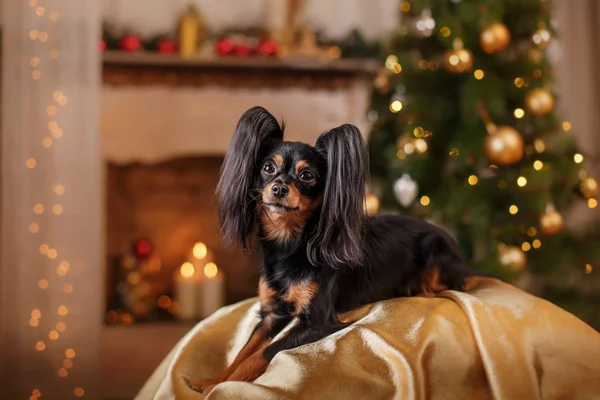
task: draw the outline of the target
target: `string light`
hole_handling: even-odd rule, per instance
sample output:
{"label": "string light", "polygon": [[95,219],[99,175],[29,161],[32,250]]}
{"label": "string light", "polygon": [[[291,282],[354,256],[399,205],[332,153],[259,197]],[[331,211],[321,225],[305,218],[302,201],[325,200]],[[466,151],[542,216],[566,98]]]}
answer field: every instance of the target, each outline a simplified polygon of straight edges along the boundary
{"label": "string light", "polygon": [[518,119],[522,119],[525,114],[524,110],[522,108],[518,108],[514,110],[514,116]]}
{"label": "string light", "polygon": [[593,267],[589,263],[585,265],[585,274],[589,274],[593,271]]}
{"label": "string light", "polygon": [[48,137],[47,137],[42,140],[42,144],[44,148],[50,148],[52,146],[53,142],[52,138]]}
{"label": "string light", "polygon": [[58,307],[57,312],[59,315],[64,316],[68,314],[68,310],[66,306],[62,305]]}
{"label": "string light", "polygon": [[41,16],[45,13],[45,8],[40,6],[41,7],[37,7],[35,11],[36,15]]}
{"label": "string light", "polygon": [[473,175],[472,175],[468,177],[468,183],[473,186],[477,184],[478,183],[478,179],[477,176]]}
{"label": "string light", "polygon": [[52,131],[52,136],[57,139],[60,139],[63,135],[62,129],[58,128],[56,130]]}
{"label": "string light", "polygon": [[531,250],[531,245],[527,242],[523,242],[521,247],[523,251],[527,252]]}
{"label": "string light", "polygon": [[578,153],[576,153],[573,157],[574,162],[577,164],[579,164],[583,162],[584,160],[584,158],[582,154]]}
{"label": "string light", "polygon": [[30,159],[27,159],[25,164],[27,168],[31,169],[35,168],[36,164],[36,163],[35,159],[32,158],[28,158]]}
{"label": "string light", "polygon": [[398,59],[396,55],[392,54],[390,54],[386,59],[385,64],[386,68],[390,69],[391,70],[395,64],[398,64]]}
{"label": "string light", "polygon": [[40,254],[44,255],[48,255],[47,254],[49,250],[49,246],[46,244],[42,244],[41,246],[40,244],[39,250]]}
{"label": "string light", "polygon": [[545,144],[543,140],[541,139],[535,139],[534,142],[534,146],[535,150],[539,153],[543,153],[545,150]]}
{"label": "string light", "polygon": [[49,116],[54,116],[56,114],[57,110],[56,106],[52,105],[49,105],[46,110],[46,114]]}
{"label": "string light", "polygon": [[537,229],[534,227],[529,227],[527,230],[527,232],[528,236],[532,237],[536,235],[537,233]]}
{"label": "string light", "polygon": [[29,38],[32,40],[36,40],[38,38],[39,32],[36,30],[33,30],[29,31]]}
{"label": "string light", "polygon": [[40,279],[38,282],[38,287],[43,290],[43,289],[47,289],[49,284],[48,285],[48,281],[45,279]]}
{"label": "string light", "polygon": [[533,72],[533,74],[534,78],[538,79],[542,77],[543,73],[541,69],[535,69]]}
{"label": "string light", "polygon": [[536,171],[540,171],[543,167],[544,165],[542,161],[538,160],[537,160],[533,162],[533,167]]}
{"label": "string light", "polygon": [[212,262],[208,262],[204,267],[204,273],[207,277],[212,278],[216,276],[218,272],[218,268],[216,264]]}
{"label": "string light", "polygon": [[562,124],[562,129],[565,131],[570,131],[572,127],[572,124],[568,121],[564,121]]}
{"label": "string light", "polygon": [[39,320],[35,318],[31,318],[29,321],[29,325],[32,327],[37,327],[39,324]]}
{"label": "string light", "polygon": [[597,200],[593,198],[589,198],[587,203],[589,208],[592,209],[596,208],[598,204]]}
{"label": "string light", "polygon": [[37,223],[33,223],[29,225],[29,232],[34,234],[39,232],[39,225]]}
{"label": "string light", "polygon": [[401,11],[406,13],[410,11],[411,7],[410,3],[407,1],[402,1],[400,7]]}
{"label": "string light", "polygon": [[414,141],[414,144],[418,152],[423,153],[424,153],[427,151],[428,147],[427,142],[423,139],[419,138]]}
{"label": "string light", "polygon": [[30,65],[33,67],[35,67],[39,65],[40,61],[41,60],[37,57],[33,57],[31,58],[30,59]]}
{"label": "string light", "polygon": [[511,205],[509,208],[510,215],[511,214],[513,215],[517,214],[519,210],[517,206],[515,205]]}
{"label": "string light", "polygon": [[451,34],[451,29],[449,27],[445,26],[444,25],[441,29],[440,27],[440,32],[443,37],[449,37]]}
{"label": "string light", "polygon": [[479,69],[478,69],[474,71],[474,75],[475,79],[479,80],[483,79],[485,75],[483,70]]}
{"label": "string light", "polygon": [[535,239],[532,243],[533,248],[537,249],[541,247],[542,243],[541,240],[537,239]]}
{"label": "string light", "polygon": [[59,19],[60,15],[60,13],[55,11],[50,14],[50,19],[53,21],[57,21]]}
{"label": "string light", "polygon": [[47,255],[50,259],[54,259],[56,258],[58,254],[56,249],[49,249],[47,253]]}
{"label": "string light", "polygon": [[51,340],[57,340],[59,337],[59,335],[57,331],[55,330],[51,330],[48,335]]}
{"label": "string light", "polygon": [[523,79],[524,78],[518,77],[514,80],[514,83],[517,88],[521,88],[525,83]]}
{"label": "string light", "polygon": [[390,108],[389,106],[391,112],[396,113],[398,112],[402,109],[403,105],[402,104],[399,100],[395,100],[390,104]]}
{"label": "string light", "polygon": [[53,212],[55,215],[59,215],[62,214],[63,210],[63,209],[62,205],[58,204],[55,204],[53,207]]}
{"label": "string light", "polygon": [[40,351],[44,351],[46,348],[46,346],[44,342],[42,341],[38,341],[35,346],[36,350]]}
{"label": "string light", "polygon": [[47,32],[40,32],[38,37],[41,42],[45,42],[47,41],[49,36]]}
{"label": "string light", "polygon": [[34,389],[32,392],[32,396],[35,397],[41,397],[41,393],[38,389]]}
{"label": "string light", "polygon": [[63,322],[58,322],[56,325],[56,329],[58,332],[62,332],[66,331],[66,324]]}
{"label": "string light", "polygon": [[83,388],[79,387],[76,387],[74,391],[74,395],[77,397],[82,397],[84,394],[85,393]]}
{"label": "string light", "polygon": [[35,7],[37,4],[37,0],[29,0],[29,3],[31,7]]}
{"label": "string light", "polygon": [[424,206],[428,206],[430,203],[430,198],[427,196],[422,196],[420,200],[420,203]]}
{"label": "string light", "polygon": [[404,152],[409,155],[414,153],[415,149],[415,145],[414,144],[409,142],[404,145]]}
{"label": "string light", "polygon": [[44,206],[42,204],[38,203],[34,205],[33,209],[34,213],[38,214],[42,214],[44,210]]}
{"label": "string light", "polygon": [[521,176],[517,178],[517,184],[519,187],[523,187],[527,185],[527,179],[525,177]]}
{"label": "string light", "polygon": [[64,284],[62,289],[65,294],[69,294],[72,293],[73,289],[72,285],[70,284]]}
{"label": "string light", "polygon": [[58,373],[59,377],[64,378],[68,376],[68,372],[67,369],[63,368],[60,368],[58,371]]}

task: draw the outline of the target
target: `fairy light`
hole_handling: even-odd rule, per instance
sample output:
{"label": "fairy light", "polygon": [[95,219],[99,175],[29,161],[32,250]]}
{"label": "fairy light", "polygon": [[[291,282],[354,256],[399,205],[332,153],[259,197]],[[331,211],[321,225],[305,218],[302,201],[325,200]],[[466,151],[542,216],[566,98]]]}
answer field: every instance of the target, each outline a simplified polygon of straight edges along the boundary
{"label": "fairy light", "polygon": [[34,205],[33,209],[34,213],[38,214],[42,214],[44,211],[44,206],[42,204],[38,203]]}
{"label": "fairy light", "polygon": [[585,265],[585,274],[591,274],[593,270],[593,267],[589,263]]}
{"label": "fairy light", "polygon": [[68,376],[68,370],[63,367],[61,367],[58,371],[58,373],[59,377],[64,378]]}
{"label": "fairy light", "polygon": [[531,246],[530,243],[526,242],[523,242],[521,247],[523,251],[527,252],[531,250]]}
{"label": "fairy light", "polygon": [[583,162],[584,160],[583,154],[577,153],[575,155],[574,153],[573,159],[576,164],[579,164]]}
{"label": "fairy light", "polygon": [[55,330],[51,330],[48,335],[51,341],[52,340],[57,340],[59,337],[59,335],[57,331]]}
{"label": "fairy light", "polygon": [[588,198],[587,204],[590,209],[593,209],[597,207],[598,205],[597,199],[591,198],[589,200]]}
{"label": "fairy light", "polygon": [[546,147],[544,141],[541,139],[535,139],[534,142],[534,146],[535,150],[539,153],[543,153],[545,151]]}
{"label": "fairy light", "polygon": [[533,164],[533,168],[537,171],[538,171],[542,170],[544,165],[542,161],[538,160],[535,160]]}
{"label": "fairy light", "polygon": [[62,332],[66,331],[66,324],[63,322],[58,322],[56,325],[56,329],[58,332]]}
{"label": "fairy light", "polygon": [[523,187],[527,185],[527,179],[525,177],[521,176],[517,178],[517,184],[519,187]]}
{"label": "fairy light", "polygon": [[57,111],[57,107],[53,105],[51,105],[46,108],[46,114],[49,116],[53,116],[55,115]]}
{"label": "fairy light", "polygon": [[39,320],[35,318],[31,318],[29,321],[29,325],[32,327],[37,327],[39,324]]}
{"label": "fairy light", "polygon": [[52,259],[56,259],[58,255],[57,250],[52,248],[53,249],[49,249],[47,253],[48,258]]}
{"label": "fairy light", "polygon": [[428,206],[430,203],[430,199],[429,197],[425,195],[426,196],[422,196],[420,200],[421,205],[426,206]]}
{"label": "fairy light", "polygon": [[566,121],[562,122],[562,129],[565,131],[570,131],[572,127],[572,125],[569,121]]}
{"label": "fairy light", "polygon": [[85,393],[83,388],[79,387],[76,387],[74,391],[74,395],[77,397],[82,397],[84,394]]}
{"label": "fairy light", "polygon": [[63,209],[62,205],[58,204],[55,204],[53,207],[53,212],[55,215],[59,215],[63,213]]}
{"label": "fairy light", "polygon": [[51,12],[50,17],[51,21],[55,22],[56,21],[59,19],[60,15],[60,13],[55,11],[53,12]]}
{"label": "fairy light", "polygon": [[541,247],[542,243],[541,240],[537,239],[535,239],[532,243],[533,248],[537,249]]}
{"label": "fairy light", "polygon": [[43,290],[48,288],[49,284],[47,279],[40,279],[38,282],[38,288],[42,289]]}
{"label": "fairy light", "polygon": [[35,9],[35,12],[37,16],[42,16],[45,12],[45,8],[40,6]]}
{"label": "fairy light", "polygon": [[474,71],[474,75],[475,79],[479,80],[483,79],[485,75],[483,70],[479,69],[478,69]]}
{"label": "fairy light", "polygon": [[403,107],[403,104],[398,100],[396,100],[392,102],[389,107],[391,112],[396,113],[400,111]]}
{"label": "fairy light", "polygon": [[50,148],[52,146],[53,142],[52,138],[48,137],[47,137],[42,140],[42,144],[44,148]]}
{"label": "fairy light", "polygon": [[414,145],[419,153],[424,153],[427,151],[428,147],[428,146],[427,142],[423,139],[419,138],[414,141]]}
{"label": "fairy light", "polygon": [[69,294],[73,292],[73,286],[70,284],[64,284],[62,288],[62,290],[65,294]]}
{"label": "fairy light", "polygon": [[445,26],[444,26],[440,28],[440,34],[444,37],[449,37],[451,34],[451,29],[449,27]]}
{"label": "fairy light", "polygon": [[478,183],[478,179],[477,176],[473,175],[470,175],[468,178],[468,183],[473,186],[477,184]]}
{"label": "fairy light", "polygon": [[207,278],[212,278],[216,276],[218,273],[218,268],[216,264],[212,262],[208,262],[204,267],[203,271],[205,276],[209,277]]}
{"label": "fairy light", "polygon": [[35,168],[36,164],[36,163],[35,159],[31,158],[28,158],[25,163],[26,167],[30,169],[31,169]]}
{"label": "fairy light", "polygon": [[515,77],[514,83],[517,88],[521,88],[525,83],[523,78],[519,77],[517,77],[516,79]]}
{"label": "fairy light", "polygon": [[515,205],[511,205],[509,208],[510,215],[511,214],[513,215],[517,214],[519,210],[517,206]]}
{"label": "fairy light", "polygon": [[531,237],[534,237],[537,233],[537,229],[534,227],[529,227],[527,230],[527,235]]}
{"label": "fairy light", "polygon": [[42,341],[38,341],[35,346],[36,350],[40,351],[44,351],[46,348],[46,346],[44,342]]}
{"label": "fairy light", "polygon": [[402,1],[400,7],[401,11],[406,13],[410,11],[411,7],[410,3],[407,1]]}
{"label": "fairy light", "polygon": [[59,315],[64,316],[68,314],[68,310],[66,306],[62,305],[58,307],[57,312]]}
{"label": "fairy light", "polygon": [[525,115],[525,111],[521,108],[518,108],[514,110],[514,115],[517,119],[521,119]]}
{"label": "fairy light", "polygon": [[40,254],[44,255],[48,255],[47,254],[50,248],[49,247],[47,244],[42,244],[41,246],[40,244],[39,250]]}
{"label": "fairy light", "polygon": [[394,65],[398,64],[398,59],[396,55],[392,54],[390,54],[386,59],[385,64],[386,68],[390,69],[391,70],[394,66]]}
{"label": "fairy light", "polygon": [[39,225],[37,223],[34,223],[30,224],[28,229],[30,233],[34,234],[39,232]]}
{"label": "fairy light", "polygon": [[36,40],[38,38],[39,32],[36,30],[33,30],[29,31],[29,38],[32,40]]}
{"label": "fairy light", "polygon": [[404,145],[404,152],[409,155],[414,153],[415,149],[415,145],[413,143],[409,142]]}
{"label": "fairy light", "polygon": [[32,392],[32,396],[38,398],[36,397],[41,397],[41,393],[40,390],[36,389],[35,388]]}
{"label": "fairy light", "polygon": [[47,32],[40,32],[38,37],[41,42],[46,42],[48,40],[49,36]]}

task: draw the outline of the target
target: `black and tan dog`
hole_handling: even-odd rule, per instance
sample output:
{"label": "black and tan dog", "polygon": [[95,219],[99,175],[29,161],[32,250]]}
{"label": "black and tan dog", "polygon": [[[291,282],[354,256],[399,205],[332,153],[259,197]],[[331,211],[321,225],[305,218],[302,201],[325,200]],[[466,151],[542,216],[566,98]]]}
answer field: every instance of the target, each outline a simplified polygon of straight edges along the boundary
{"label": "black and tan dog", "polygon": [[[399,216],[368,217],[364,211],[365,191],[368,169],[365,143],[358,129],[352,125],[343,125],[322,134],[314,146],[283,140],[283,128],[265,108],[253,107],[241,117],[225,158],[217,190],[224,239],[230,242],[239,242],[244,249],[248,248],[250,239],[256,232],[261,248],[262,268],[259,286],[260,320],[247,343],[230,366],[218,376],[193,382],[193,387],[206,393],[219,383],[226,381],[253,381],[265,371],[269,363],[278,352],[316,341],[346,326],[337,315],[365,304],[396,297],[435,292],[446,289],[463,289],[464,275],[458,250],[455,241],[441,229],[421,220]],[[273,338],[296,316],[299,322],[282,339],[272,342]]]}

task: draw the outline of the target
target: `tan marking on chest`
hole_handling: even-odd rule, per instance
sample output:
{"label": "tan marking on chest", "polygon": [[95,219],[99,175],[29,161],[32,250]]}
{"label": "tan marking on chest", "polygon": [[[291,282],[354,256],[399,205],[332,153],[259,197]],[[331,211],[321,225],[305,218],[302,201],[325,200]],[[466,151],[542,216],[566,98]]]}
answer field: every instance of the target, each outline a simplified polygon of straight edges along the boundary
{"label": "tan marking on chest", "polygon": [[261,277],[259,281],[259,293],[258,291],[259,302],[263,311],[269,312],[273,310],[276,304],[276,296],[277,292],[269,286],[267,282]]}
{"label": "tan marking on chest", "polygon": [[282,300],[284,300],[295,305],[295,315],[301,314],[307,308],[318,292],[319,287],[317,283],[310,281],[300,283],[296,284],[291,284]]}

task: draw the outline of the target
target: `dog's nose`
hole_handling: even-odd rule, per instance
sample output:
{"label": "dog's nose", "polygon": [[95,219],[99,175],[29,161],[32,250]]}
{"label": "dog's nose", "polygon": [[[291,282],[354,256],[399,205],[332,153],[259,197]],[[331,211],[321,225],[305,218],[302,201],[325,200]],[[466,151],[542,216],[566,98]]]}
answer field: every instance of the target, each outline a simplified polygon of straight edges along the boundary
{"label": "dog's nose", "polygon": [[275,197],[279,198],[283,198],[288,194],[289,190],[289,188],[284,184],[274,184],[272,187],[272,193]]}

